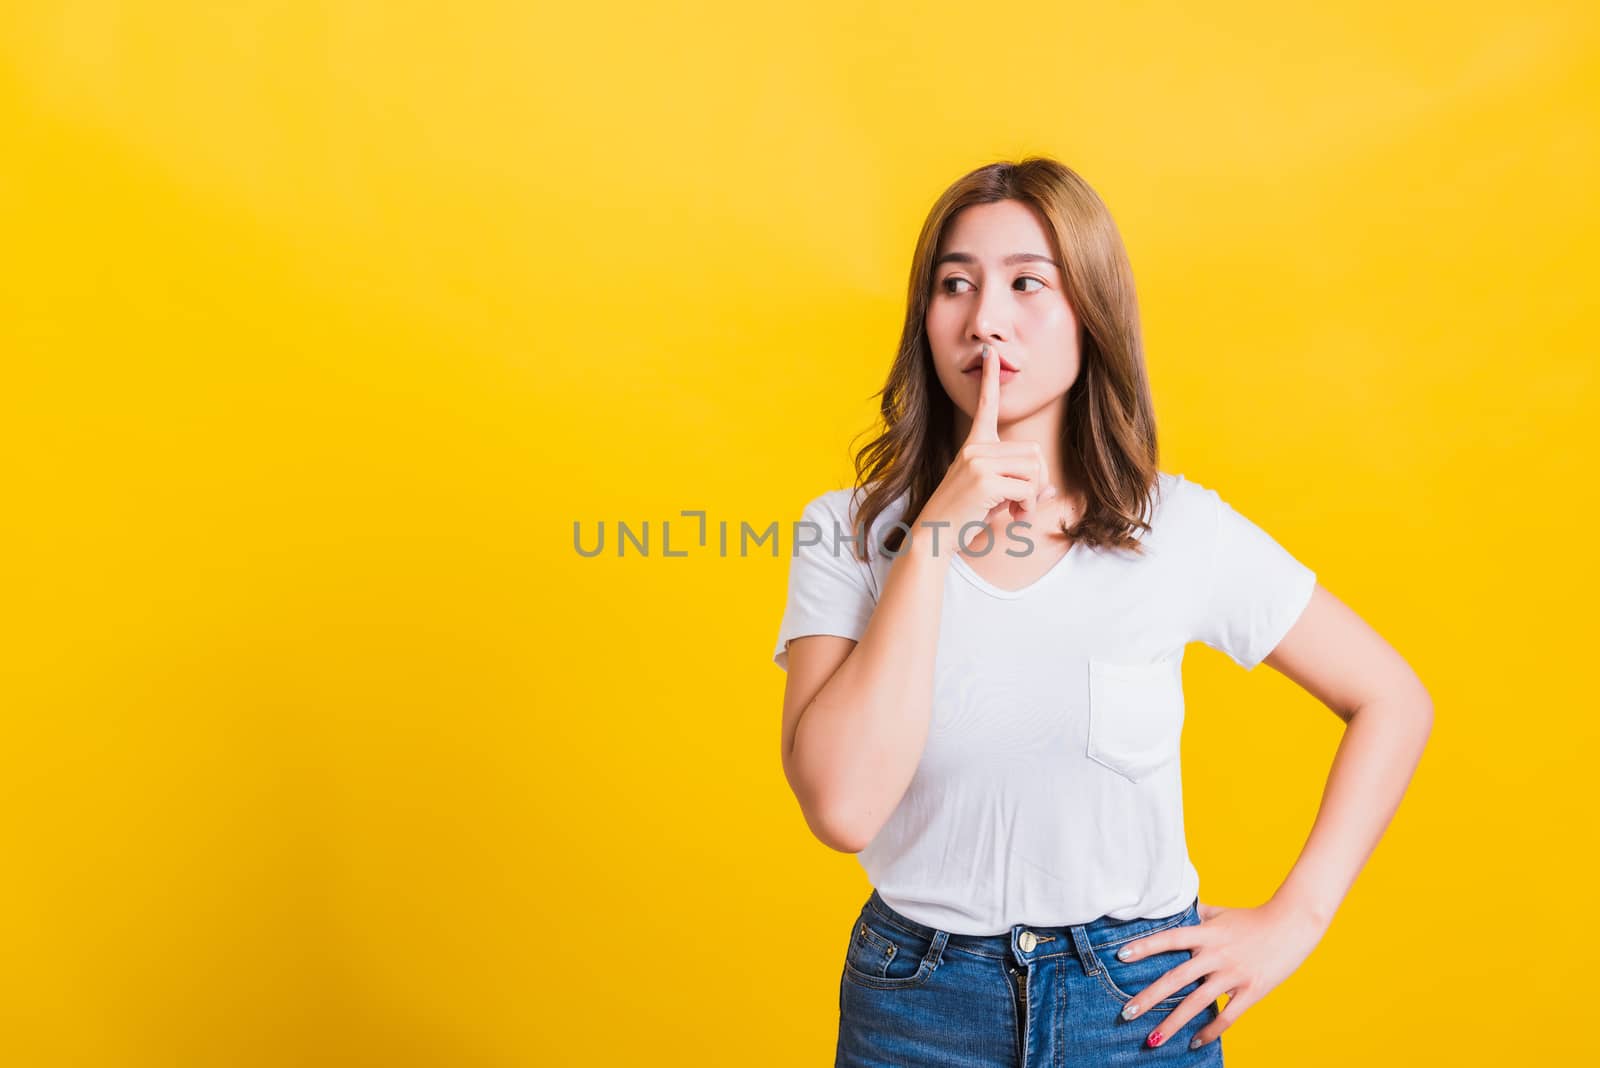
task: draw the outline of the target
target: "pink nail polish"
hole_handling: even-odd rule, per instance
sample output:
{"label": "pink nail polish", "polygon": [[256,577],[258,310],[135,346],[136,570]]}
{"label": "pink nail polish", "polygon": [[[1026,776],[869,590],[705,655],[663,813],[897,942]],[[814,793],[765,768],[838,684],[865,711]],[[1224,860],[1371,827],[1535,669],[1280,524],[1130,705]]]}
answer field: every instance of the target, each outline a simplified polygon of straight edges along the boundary
{"label": "pink nail polish", "polygon": [[1161,1032],[1158,1030],[1151,1033],[1147,1039],[1147,1045],[1151,1047],[1158,1046],[1162,1040],[1163,1037]]}

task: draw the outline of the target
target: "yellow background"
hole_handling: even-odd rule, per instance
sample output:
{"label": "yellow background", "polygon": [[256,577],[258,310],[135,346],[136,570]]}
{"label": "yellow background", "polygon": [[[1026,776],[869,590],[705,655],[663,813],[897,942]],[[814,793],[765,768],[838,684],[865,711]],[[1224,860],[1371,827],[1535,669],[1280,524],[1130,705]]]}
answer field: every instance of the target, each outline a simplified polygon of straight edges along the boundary
{"label": "yellow background", "polygon": [[[868,884],[857,862],[810,839],[777,754],[783,675],[769,660],[784,599],[787,558],[660,554],[661,523],[688,508],[762,528],[844,481],[898,337],[912,240],[934,196],[959,174],[994,159],[1048,152],[1080,170],[1107,200],[1130,246],[1167,469],[1215,488],[1307,563],[1411,660],[1436,698],[1436,730],[1409,797],[1317,951],[1222,1038],[1230,1066],[1537,1063],[1585,1047],[1593,954],[1594,548],[1596,18],[1591,4],[1348,4],[1287,14],[1281,4],[703,6],[365,3],[145,3],[37,0],[0,13],[0,332],[5,470],[0,1061],[18,1066],[831,1064],[842,952]],[[1190,842],[1208,903],[1253,905],[1277,887],[1309,831],[1340,723],[1282,677],[1191,646],[1184,759]],[[577,556],[572,522],[651,524],[651,557]]]}

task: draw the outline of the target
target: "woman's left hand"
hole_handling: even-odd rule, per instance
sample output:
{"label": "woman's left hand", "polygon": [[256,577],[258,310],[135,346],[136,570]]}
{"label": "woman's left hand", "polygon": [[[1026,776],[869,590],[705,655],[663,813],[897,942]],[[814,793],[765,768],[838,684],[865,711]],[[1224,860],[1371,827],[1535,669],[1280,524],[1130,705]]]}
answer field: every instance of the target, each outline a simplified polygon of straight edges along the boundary
{"label": "woman's left hand", "polygon": [[1155,1025],[1145,1044],[1157,1047],[1225,993],[1230,999],[1216,1019],[1196,1033],[1190,1048],[1209,1042],[1228,1028],[1242,1013],[1290,975],[1319,943],[1327,925],[1287,903],[1271,900],[1261,906],[1232,908],[1199,903],[1200,925],[1174,927],[1128,943],[1117,952],[1120,959],[1133,960],[1154,953],[1188,949],[1192,956],[1135,994],[1130,1003],[1141,1011],[1199,978],[1205,981]]}

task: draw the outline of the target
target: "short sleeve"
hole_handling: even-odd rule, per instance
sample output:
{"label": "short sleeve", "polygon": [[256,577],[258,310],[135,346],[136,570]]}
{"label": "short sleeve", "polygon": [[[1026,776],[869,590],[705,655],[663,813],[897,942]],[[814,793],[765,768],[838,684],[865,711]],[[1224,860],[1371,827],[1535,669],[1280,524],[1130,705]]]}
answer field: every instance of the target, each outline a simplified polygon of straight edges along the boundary
{"label": "short sleeve", "polygon": [[791,542],[787,597],[774,652],[774,662],[786,672],[788,665],[787,643],[791,638],[816,634],[830,634],[858,640],[863,635],[876,603],[869,565],[855,558],[850,526],[831,506],[837,493],[823,495],[806,504],[800,520],[790,528]]}
{"label": "short sleeve", "polygon": [[1248,672],[1267,657],[1293,626],[1310,601],[1317,581],[1316,573],[1291,554],[1270,535],[1219,497],[1213,489],[1207,491],[1214,507],[1214,539],[1204,601],[1196,640],[1226,654]]}

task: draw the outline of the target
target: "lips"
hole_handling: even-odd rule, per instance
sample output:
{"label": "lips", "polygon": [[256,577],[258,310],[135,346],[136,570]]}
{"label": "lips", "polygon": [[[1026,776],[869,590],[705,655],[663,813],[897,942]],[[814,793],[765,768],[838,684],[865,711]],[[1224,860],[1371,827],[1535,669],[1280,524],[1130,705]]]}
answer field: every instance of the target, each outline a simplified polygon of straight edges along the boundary
{"label": "lips", "polygon": [[[969,373],[982,368],[982,356],[981,351],[974,355],[962,369],[962,373]],[[1001,371],[1015,372],[1021,369],[996,350],[995,354],[1000,362]]]}

